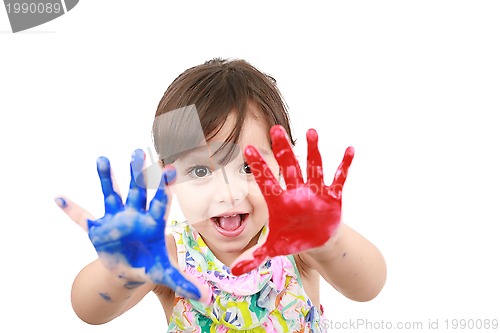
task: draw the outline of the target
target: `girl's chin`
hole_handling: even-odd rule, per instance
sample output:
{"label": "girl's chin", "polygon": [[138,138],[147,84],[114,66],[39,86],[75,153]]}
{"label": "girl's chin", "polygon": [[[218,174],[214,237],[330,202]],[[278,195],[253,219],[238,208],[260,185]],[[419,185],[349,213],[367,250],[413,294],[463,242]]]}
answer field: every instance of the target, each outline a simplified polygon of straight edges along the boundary
{"label": "girl's chin", "polygon": [[245,237],[245,235],[241,235],[238,237],[230,238],[216,234],[211,234],[212,237],[206,238],[205,236],[204,239],[205,243],[209,246],[214,255],[224,264],[229,267],[242,255],[248,250],[257,244],[260,232],[256,232],[258,233],[252,237]]}

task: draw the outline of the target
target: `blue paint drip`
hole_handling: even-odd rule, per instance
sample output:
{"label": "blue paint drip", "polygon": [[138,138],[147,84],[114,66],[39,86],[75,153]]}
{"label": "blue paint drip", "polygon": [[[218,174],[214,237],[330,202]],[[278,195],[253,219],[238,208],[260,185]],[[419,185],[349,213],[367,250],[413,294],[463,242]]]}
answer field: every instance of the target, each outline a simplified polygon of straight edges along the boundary
{"label": "blue paint drip", "polygon": [[129,281],[125,283],[124,287],[127,289],[134,289],[144,284],[146,282],[138,281]]}
{"label": "blue paint drip", "polygon": [[111,297],[106,293],[99,293],[99,294],[105,301],[110,302],[111,302]]}

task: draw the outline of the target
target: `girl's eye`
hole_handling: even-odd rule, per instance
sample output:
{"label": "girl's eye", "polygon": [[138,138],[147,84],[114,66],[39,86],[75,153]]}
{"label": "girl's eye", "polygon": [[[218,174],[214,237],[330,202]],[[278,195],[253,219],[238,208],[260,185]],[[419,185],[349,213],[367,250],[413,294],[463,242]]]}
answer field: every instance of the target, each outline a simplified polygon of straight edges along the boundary
{"label": "girl's eye", "polygon": [[196,178],[203,178],[211,174],[211,172],[208,167],[204,166],[196,166],[192,168],[191,168],[188,173],[193,177]]}
{"label": "girl's eye", "polygon": [[242,171],[247,174],[251,174],[252,172],[250,168],[250,167],[247,162],[245,162],[242,167]]}

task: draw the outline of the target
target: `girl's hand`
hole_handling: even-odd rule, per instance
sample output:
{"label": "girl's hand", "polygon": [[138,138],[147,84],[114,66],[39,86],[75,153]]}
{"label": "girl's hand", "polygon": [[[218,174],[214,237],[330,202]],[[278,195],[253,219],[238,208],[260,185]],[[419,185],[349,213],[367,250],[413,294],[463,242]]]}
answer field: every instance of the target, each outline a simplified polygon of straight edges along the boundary
{"label": "girl's hand", "polygon": [[231,269],[233,274],[240,275],[257,267],[267,259],[275,256],[293,254],[319,247],[326,243],[335,233],[340,223],[341,217],[342,189],[347,176],[347,172],[354,156],[354,150],[351,146],[347,148],[342,162],[337,169],[333,182],[330,186],[326,186],[323,181],[323,171],[321,157],[318,148],[318,134],[313,128],[307,132],[308,151],[307,162],[307,181],[304,182],[299,164],[293,152],[285,131],[280,125],[274,125],[270,131],[274,156],[280,166],[280,170],[286,184],[286,189],[282,188],[263,158],[255,147],[249,145],[245,150],[245,156],[268,205],[269,215],[269,232],[265,241],[250,250],[253,254],[246,253],[236,260]]}
{"label": "girl's hand", "polygon": [[154,197],[146,210],[147,190],[143,180],[144,153],[141,149],[134,151],[130,165],[131,177],[129,193],[125,205],[119,193],[114,189],[109,160],[105,157],[100,157],[97,161],[97,168],[104,197],[105,215],[95,221],[89,214],[66,198],[59,198],[55,201],[70,217],[88,231],[88,235],[95,248],[102,263],[111,271],[121,278],[125,279],[130,286],[150,282],[166,285],[176,292],[186,297],[198,300],[201,296],[200,292],[196,286],[182,275],[174,265],[170,262],[166,248],[165,235],[165,221],[164,217],[168,206],[168,196],[165,190],[165,183],[171,183],[175,177],[175,169],[168,169],[163,173],[164,179],[159,186]]}

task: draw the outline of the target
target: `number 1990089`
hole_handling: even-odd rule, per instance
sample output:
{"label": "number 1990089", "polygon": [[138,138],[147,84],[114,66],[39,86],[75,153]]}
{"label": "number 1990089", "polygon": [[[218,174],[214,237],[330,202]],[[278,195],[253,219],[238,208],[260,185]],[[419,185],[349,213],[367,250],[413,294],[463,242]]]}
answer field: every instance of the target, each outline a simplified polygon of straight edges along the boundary
{"label": "number 1990089", "polygon": [[6,5],[7,11],[10,15],[11,13],[18,14],[22,13],[23,14],[53,14],[53,13],[57,14],[64,10],[60,2],[48,3],[37,3],[33,2],[29,3],[25,2],[20,3],[16,2],[17,3],[7,3]]}

